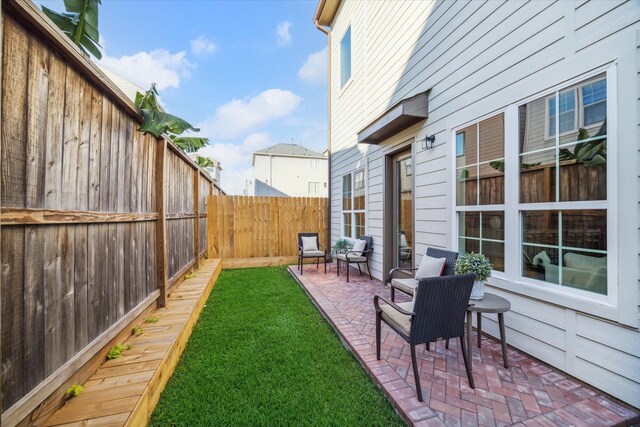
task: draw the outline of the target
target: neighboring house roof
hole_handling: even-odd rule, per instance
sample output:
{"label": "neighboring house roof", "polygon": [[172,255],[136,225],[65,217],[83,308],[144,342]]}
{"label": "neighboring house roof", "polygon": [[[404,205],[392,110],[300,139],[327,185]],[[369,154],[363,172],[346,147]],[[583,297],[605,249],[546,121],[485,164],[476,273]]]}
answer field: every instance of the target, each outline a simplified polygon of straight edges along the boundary
{"label": "neighboring house roof", "polygon": [[302,146],[295,144],[280,143],[270,147],[254,152],[252,158],[252,164],[255,165],[255,158],[257,155],[268,156],[291,157],[316,158],[321,159],[326,159],[326,157],[322,154],[306,148]]}
{"label": "neighboring house roof", "polygon": [[342,0],[319,0],[317,8],[314,17],[314,21],[323,26],[330,26],[337,12],[339,6]]}
{"label": "neighboring house roof", "polygon": [[116,73],[104,67],[98,63],[96,63],[103,73],[118,86],[131,101],[135,102],[136,93],[140,92],[143,94],[147,91],[134,83]]}

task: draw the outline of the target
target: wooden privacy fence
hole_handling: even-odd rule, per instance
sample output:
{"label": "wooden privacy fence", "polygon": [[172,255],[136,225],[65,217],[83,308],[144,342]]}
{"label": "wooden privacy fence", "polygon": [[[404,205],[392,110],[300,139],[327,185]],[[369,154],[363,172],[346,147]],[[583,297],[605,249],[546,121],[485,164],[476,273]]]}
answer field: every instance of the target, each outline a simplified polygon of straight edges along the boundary
{"label": "wooden privacy fence", "polygon": [[29,0],[2,1],[1,182],[1,242],[0,327],[2,363],[2,424],[14,425],[19,422],[40,425],[65,396],[59,391],[73,379],[83,382],[82,367],[103,354],[103,347],[153,304],[163,305],[168,289],[193,267],[206,249],[206,197],[220,192],[206,175],[172,143],[136,131],[142,121],[137,109]]}
{"label": "wooden privacy fence", "polygon": [[327,244],[327,220],[328,198],[309,198],[234,196],[220,195],[209,197],[207,209],[209,256],[221,258],[291,257],[297,255],[297,233],[302,232],[319,232],[320,244]]}

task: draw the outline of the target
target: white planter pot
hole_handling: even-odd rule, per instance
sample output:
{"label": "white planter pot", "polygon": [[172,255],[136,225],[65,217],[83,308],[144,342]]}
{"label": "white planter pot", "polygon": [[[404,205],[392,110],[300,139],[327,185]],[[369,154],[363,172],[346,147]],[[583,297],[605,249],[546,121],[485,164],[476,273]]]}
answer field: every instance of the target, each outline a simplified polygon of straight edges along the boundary
{"label": "white planter pot", "polygon": [[485,282],[483,281],[474,281],[474,282],[470,298],[474,300],[480,300],[482,299],[484,295],[485,290],[484,292]]}

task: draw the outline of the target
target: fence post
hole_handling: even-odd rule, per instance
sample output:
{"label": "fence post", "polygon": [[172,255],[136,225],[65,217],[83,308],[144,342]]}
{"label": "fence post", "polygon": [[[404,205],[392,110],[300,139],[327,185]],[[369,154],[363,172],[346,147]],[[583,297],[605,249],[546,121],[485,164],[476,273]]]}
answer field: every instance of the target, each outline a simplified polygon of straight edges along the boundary
{"label": "fence post", "polygon": [[195,266],[196,269],[200,267],[199,247],[200,245],[199,223],[200,221],[199,190],[200,174],[199,167],[194,170],[194,183],[193,188],[194,208],[195,212],[194,231],[194,238]]}
{"label": "fence post", "polygon": [[157,138],[158,144],[155,168],[156,168],[155,190],[156,194],[156,210],[158,213],[158,219],[156,225],[156,245],[157,277],[158,287],[160,290],[160,295],[158,299],[158,307],[163,307],[166,305],[167,279],[167,266],[166,259],[167,255],[166,238],[166,170],[167,142],[164,137]]}

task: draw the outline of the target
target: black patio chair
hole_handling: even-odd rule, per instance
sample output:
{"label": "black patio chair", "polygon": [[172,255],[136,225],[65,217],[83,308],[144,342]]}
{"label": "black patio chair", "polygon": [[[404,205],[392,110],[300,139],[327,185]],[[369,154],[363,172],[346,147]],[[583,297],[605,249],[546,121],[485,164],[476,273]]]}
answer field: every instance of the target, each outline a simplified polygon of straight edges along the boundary
{"label": "black patio chair", "polygon": [[463,275],[444,276],[420,279],[418,284],[414,307],[411,312],[411,302],[399,303],[390,302],[379,296],[375,296],[373,301],[376,312],[376,350],[377,360],[380,360],[381,321],[384,322],[410,344],[412,363],[418,400],[423,401],[415,350],[416,345],[443,339],[459,338],[461,350],[470,387],[475,388],[464,341],[465,326],[464,322],[475,277],[474,273]]}
{"label": "black patio chair", "polygon": [[373,238],[370,236],[359,236],[359,240],[362,240],[366,241],[365,248],[359,256],[355,251],[351,250],[343,254],[336,254],[337,274],[339,277],[340,269],[340,263],[345,262],[346,264],[347,282],[349,282],[349,276],[350,264],[357,264],[361,276],[362,274],[360,264],[366,264],[368,274],[372,280],[369,264],[369,260],[370,256],[373,252]]}
{"label": "black patio chair", "polygon": [[[391,301],[395,302],[395,293],[396,289],[408,295],[412,296],[418,281],[414,278],[408,276],[417,270],[417,266],[416,268],[393,268],[389,273],[389,283],[391,290]],[[429,247],[426,252],[426,255],[435,258],[445,258],[446,260],[442,276],[454,275],[454,266],[458,256],[458,252]],[[398,272],[401,272],[405,274],[405,278],[398,278],[393,275]]]}
{"label": "black patio chair", "polygon": [[[320,244],[319,239],[319,233],[298,233],[298,268],[303,276],[303,264],[304,259],[311,258],[316,258],[317,269],[319,269],[319,262],[322,257],[324,260],[324,273],[326,274],[327,259],[327,255],[326,246]],[[316,237],[316,248],[319,250],[312,251],[304,251],[303,248],[302,237]],[[324,250],[320,250],[321,248]]]}

